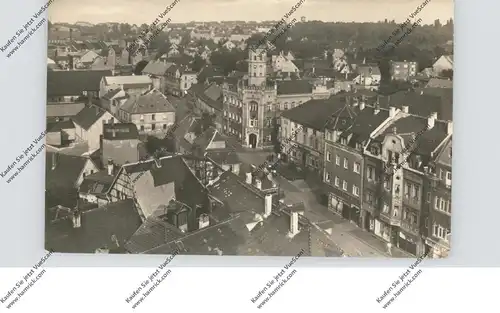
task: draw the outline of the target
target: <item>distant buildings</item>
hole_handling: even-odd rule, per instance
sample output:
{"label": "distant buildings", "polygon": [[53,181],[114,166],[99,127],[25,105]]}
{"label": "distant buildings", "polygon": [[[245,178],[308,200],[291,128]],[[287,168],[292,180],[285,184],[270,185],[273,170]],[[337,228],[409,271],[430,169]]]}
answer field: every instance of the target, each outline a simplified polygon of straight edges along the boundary
{"label": "distant buildings", "polygon": [[418,71],[418,66],[417,62],[411,61],[410,62],[406,61],[401,62],[399,61],[390,61],[389,66],[390,66],[390,70],[391,80],[408,81],[411,79],[409,78],[415,77]]}

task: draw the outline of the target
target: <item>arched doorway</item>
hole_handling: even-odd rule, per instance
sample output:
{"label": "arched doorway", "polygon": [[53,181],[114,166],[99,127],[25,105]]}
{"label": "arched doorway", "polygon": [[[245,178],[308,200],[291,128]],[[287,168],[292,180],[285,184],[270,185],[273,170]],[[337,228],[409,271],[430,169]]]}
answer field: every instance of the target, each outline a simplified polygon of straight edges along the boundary
{"label": "arched doorway", "polygon": [[249,134],[249,145],[253,148],[255,149],[257,144],[257,135],[255,134]]}

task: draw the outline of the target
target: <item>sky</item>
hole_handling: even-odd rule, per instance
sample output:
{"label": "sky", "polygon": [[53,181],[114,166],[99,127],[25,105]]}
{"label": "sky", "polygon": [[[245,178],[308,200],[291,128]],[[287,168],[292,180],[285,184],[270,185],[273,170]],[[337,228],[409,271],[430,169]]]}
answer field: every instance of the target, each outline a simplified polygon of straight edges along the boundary
{"label": "sky", "polygon": [[[53,22],[66,22],[71,23],[82,21],[93,23],[114,22],[134,24],[151,23],[174,0],[64,0],[62,1],[54,1],[49,8],[49,19]],[[164,19],[170,17],[172,22],[239,20],[251,21],[279,20],[300,0],[180,0]],[[402,22],[425,0],[305,0],[291,17],[299,19],[304,16],[309,20],[356,22],[374,22],[386,19]],[[439,18],[442,22],[453,17],[453,0],[432,0],[422,9],[418,16],[426,24],[432,23]]]}

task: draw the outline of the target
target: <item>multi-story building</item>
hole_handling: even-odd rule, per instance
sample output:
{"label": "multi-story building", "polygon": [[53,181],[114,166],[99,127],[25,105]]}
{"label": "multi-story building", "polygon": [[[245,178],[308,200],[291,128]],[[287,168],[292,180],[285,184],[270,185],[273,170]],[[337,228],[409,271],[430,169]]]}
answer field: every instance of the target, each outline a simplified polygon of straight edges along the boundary
{"label": "multi-story building", "polygon": [[345,106],[344,98],[340,96],[336,96],[328,99],[311,100],[299,106],[284,112],[281,116],[280,127],[280,137],[282,157],[286,162],[293,163],[302,168],[315,172],[321,176],[324,162],[324,132],[325,126],[335,114],[340,114]]}
{"label": "multi-story building", "polygon": [[435,164],[435,170],[431,182],[430,200],[428,209],[427,236],[425,242],[429,249],[433,258],[438,258],[447,257],[450,250],[451,230],[451,202],[452,162],[452,140],[450,137],[437,156]]}
{"label": "multi-story building", "polygon": [[417,62],[413,61],[406,61],[406,60],[402,62],[400,61],[390,61],[390,71],[391,79],[394,80],[402,80],[407,81],[412,77],[416,76],[418,70],[418,66]]}
{"label": "multi-story building", "polygon": [[171,125],[175,124],[175,109],[165,96],[159,91],[154,89],[145,94],[139,95],[134,95],[128,98],[120,107],[118,113],[118,119],[125,123],[134,123],[139,131],[140,134],[161,135],[166,133]]}
{"label": "multi-story building", "polygon": [[271,135],[277,125],[277,118],[282,112],[299,105],[311,99],[328,98],[329,92],[320,86],[313,86],[310,82],[303,80],[275,81],[267,79],[267,57],[265,48],[259,47],[249,49],[248,68],[248,74],[235,84],[223,83],[223,117],[225,121],[223,131],[228,134],[236,135],[245,147],[262,148],[272,146]]}
{"label": "multi-story building", "polygon": [[363,96],[357,97],[355,93],[344,96],[345,102],[344,107],[336,112],[331,118],[325,129],[324,168],[323,180],[325,184],[325,190],[328,197],[328,209],[361,227],[367,223],[366,218],[362,211],[365,168],[365,161],[363,150],[373,132],[386,123],[396,111],[394,107],[389,110],[383,110],[377,107],[366,105],[367,99]]}
{"label": "multi-story building", "polygon": [[424,243],[429,225],[429,212],[433,195],[435,187],[436,159],[446,143],[452,135],[452,121],[438,120],[436,112],[427,117],[408,114],[408,107],[404,107],[400,110],[390,112],[391,121],[382,125],[370,135],[370,139],[364,150],[366,166],[364,196],[363,210],[368,219],[368,229],[376,235],[404,250],[415,255],[420,255],[428,251]]}

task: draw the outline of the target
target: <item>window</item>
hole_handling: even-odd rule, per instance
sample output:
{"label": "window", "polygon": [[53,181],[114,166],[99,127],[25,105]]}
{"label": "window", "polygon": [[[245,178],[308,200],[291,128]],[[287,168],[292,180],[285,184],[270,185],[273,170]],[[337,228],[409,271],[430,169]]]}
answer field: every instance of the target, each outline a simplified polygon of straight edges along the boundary
{"label": "window", "polygon": [[163,124],[163,129],[166,130],[167,128],[167,124]]}
{"label": "window", "polygon": [[374,198],[374,193],[371,191],[367,191],[366,194],[366,202],[370,204],[373,204]]}
{"label": "window", "polygon": [[440,225],[436,224],[434,224],[433,227],[433,236],[434,236],[441,239],[448,241],[450,232],[449,230],[445,228]]}
{"label": "window", "polygon": [[451,172],[448,172],[447,170],[446,175],[446,179],[451,181],[452,177],[451,179]]}
{"label": "window", "polygon": [[151,126],[152,128],[150,129],[155,130],[156,126],[157,125],[153,124]]}
{"label": "window", "polygon": [[427,192],[426,202],[429,203],[431,202],[431,193],[429,192]]}
{"label": "window", "polygon": [[141,121],[144,120],[144,114],[143,116],[141,113],[140,118]]}
{"label": "window", "polygon": [[356,162],[355,161],[353,168],[353,170],[354,172],[359,174],[360,172],[360,164]]}
{"label": "window", "polygon": [[356,196],[359,196],[359,187],[355,185],[353,185],[353,189],[352,193]]}
{"label": "window", "polygon": [[340,141],[342,145],[346,145],[347,143],[347,139],[343,137],[339,139],[341,140]]}
{"label": "window", "polygon": [[343,162],[345,170],[346,169],[348,169],[348,162],[347,158],[344,158],[344,162]]}
{"label": "window", "polygon": [[445,199],[440,197],[436,197],[435,199],[434,208],[439,211],[449,214],[451,214],[451,201]]}
{"label": "window", "polygon": [[340,180],[338,176],[336,176],[335,179],[335,186],[338,187],[339,187],[340,183]]}
{"label": "window", "polygon": [[384,188],[388,191],[390,191],[391,190],[390,179],[389,177],[385,177],[384,180]]}
{"label": "window", "polygon": [[408,199],[410,195],[410,185],[409,183],[405,183],[404,186],[404,195],[405,199]]}
{"label": "window", "polygon": [[331,153],[329,152],[327,152],[327,161],[329,161],[330,163],[331,159]]}
{"label": "window", "polygon": [[399,206],[394,206],[393,217],[397,217],[399,213]]}
{"label": "window", "polygon": [[335,162],[337,166],[340,166],[340,158],[337,154],[336,157],[336,161]]}
{"label": "window", "polygon": [[374,181],[375,179],[375,168],[371,166],[367,166],[367,180],[370,181]]}
{"label": "window", "polygon": [[443,180],[444,178],[444,171],[441,169],[440,168],[440,172],[439,176],[440,180]]}
{"label": "window", "polygon": [[384,203],[383,206],[383,213],[389,213],[389,205],[386,203]]}
{"label": "window", "polygon": [[344,180],[343,183],[343,190],[347,191],[348,189],[348,185],[347,181]]}
{"label": "window", "polygon": [[325,175],[325,181],[328,182],[330,181],[330,173],[326,172]]}
{"label": "window", "polygon": [[144,131],[144,125],[141,125],[140,128],[141,131]]}

